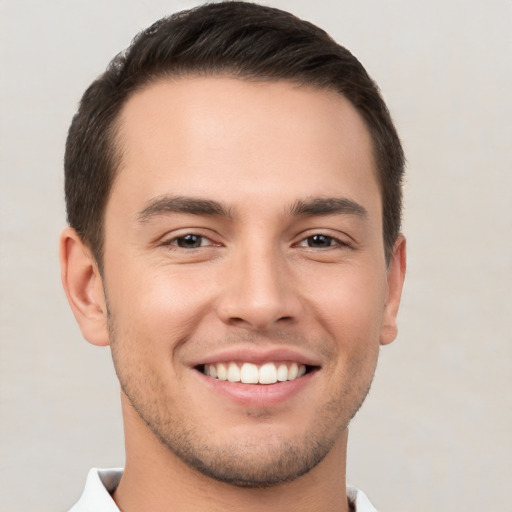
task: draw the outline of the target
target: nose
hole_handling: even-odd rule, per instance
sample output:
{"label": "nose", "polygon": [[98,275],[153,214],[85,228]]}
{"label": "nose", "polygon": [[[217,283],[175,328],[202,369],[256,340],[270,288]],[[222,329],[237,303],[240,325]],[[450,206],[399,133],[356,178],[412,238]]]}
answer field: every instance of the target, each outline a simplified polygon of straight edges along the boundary
{"label": "nose", "polygon": [[223,322],[262,331],[287,323],[295,323],[300,316],[302,307],[300,299],[295,288],[295,280],[288,261],[276,250],[258,248],[254,250],[246,248],[231,259],[227,270],[227,274],[217,306],[218,315]]}

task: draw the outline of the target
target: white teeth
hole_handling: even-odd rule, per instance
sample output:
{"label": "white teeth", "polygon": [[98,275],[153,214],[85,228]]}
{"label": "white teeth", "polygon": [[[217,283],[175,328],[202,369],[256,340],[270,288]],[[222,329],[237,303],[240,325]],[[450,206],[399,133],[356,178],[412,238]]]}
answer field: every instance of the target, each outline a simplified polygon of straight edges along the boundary
{"label": "white teeth", "polygon": [[286,364],[280,364],[277,370],[277,380],[281,382],[289,380],[288,379],[289,373]]}
{"label": "white teeth", "polygon": [[246,383],[255,384],[259,382],[259,375],[258,368],[256,365],[249,363],[244,363],[241,368],[240,375],[242,383]]}
{"label": "white teeth", "polygon": [[206,364],[203,371],[205,375],[225,381],[234,382],[241,382],[245,384],[273,384],[279,382],[291,381],[301,377],[306,373],[306,366],[295,363],[288,364],[280,363],[276,364],[272,362],[266,363],[260,366],[246,362],[240,365],[234,362],[227,363]]}
{"label": "white teeth", "polygon": [[231,382],[240,382],[240,369],[236,363],[232,362],[229,365],[227,375],[227,380]]}
{"label": "white teeth", "polygon": [[293,380],[297,378],[298,374],[298,366],[296,363],[292,363],[292,364],[289,369],[288,374],[288,378],[289,380]]}
{"label": "white teeth", "polygon": [[275,364],[271,363],[267,363],[260,367],[259,374],[259,383],[264,384],[272,384],[277,382],[277,372]]}
{"label": "white teeth", "polygon": [[216,365],[209,365],[210,369],[210,376],[212,376],[213,377],[211,368],[215,366],[216,366],[217,376],[218,379],[224,381],[228,379],[228,374],[227,369],[225,365],[221,363],[220,363]]}

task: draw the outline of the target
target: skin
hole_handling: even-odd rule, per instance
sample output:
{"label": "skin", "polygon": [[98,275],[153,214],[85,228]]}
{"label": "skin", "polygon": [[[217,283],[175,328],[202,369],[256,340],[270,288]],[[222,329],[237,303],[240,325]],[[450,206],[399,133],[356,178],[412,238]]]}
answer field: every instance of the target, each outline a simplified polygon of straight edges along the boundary
{"label": "skin", "polygon": [[[123,511],[142,510],[227,510],[332,511],[346,510],[345,465],[348,424],[366,396],[374,373],[380,345],[392,342],[396,335],[396,319],[405,270],[405,240],[399,236],[388,266],[385,261],[382,233],[382,205],[368,130],[351,104],[337,93],[280,82],[249,82],[227,77],[163,80],[135,94],[121,111],[119,141],[124,156],[105,213],[104,272],[101,276],[90,251],[69,227],[61,237],[62,277],[68,298],[85,338],[95,345],[111,345],[115,368],[121,384],[127,455],[125,471],[114,498]],[[276,358],[277,349],[307,359],[313,369],[290,394],[272,401],[268,390],[277,385],[248,385],[248,400],[220,392],[216,382],[197,371],[197,365],[234,349],[242,361],[248,357]]]}

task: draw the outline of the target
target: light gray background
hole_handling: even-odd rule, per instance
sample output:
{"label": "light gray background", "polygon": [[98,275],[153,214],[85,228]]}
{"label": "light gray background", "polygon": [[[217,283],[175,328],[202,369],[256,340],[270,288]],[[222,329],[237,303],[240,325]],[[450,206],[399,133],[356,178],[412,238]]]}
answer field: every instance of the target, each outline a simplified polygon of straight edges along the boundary
{"label": "light gray background", "polygon": [[[275,0],[266,3],[289,10],[322,26],[360,58],[382,89],[402,137],[408,157],[405,230],[409,245],[409,266],[397,342],[383,349],[373,391],[351,427],[348,480],[366,491],[381,511],[511,511],[512,407],[512,297],[512,4],[510,0],[340,1]],[[1,208],[0,510],[5,511],[63,511],[79,497],[88,467],[123,465],[123,444],[118,392],[108,349],[94,348],[83,341],[61,291],[57,255],[58,233],[65,224],[62,185],[62,158],[66,131],[82,91],[135,33],[166,13],[196,5],[196,1],[0,0],[1,74]]]}

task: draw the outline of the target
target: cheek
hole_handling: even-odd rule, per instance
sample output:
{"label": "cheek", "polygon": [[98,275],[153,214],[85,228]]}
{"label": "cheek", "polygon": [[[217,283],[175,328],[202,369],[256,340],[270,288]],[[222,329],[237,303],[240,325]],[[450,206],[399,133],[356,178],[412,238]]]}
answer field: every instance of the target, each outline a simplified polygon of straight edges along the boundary
{"label": "cheek", "polygon": [[313,277],[314,287],[310,287],[309,300],[316,310],[316,314],[320,316],[333,337],[359,346],[378,341],[384,309],[386,286],[385,272],[380,272],[367,265],[366,266],[354,267],[335,268],[328,274],[320,274]]}
{"label": "cheek", "polygon": [[[188,270],[182,268],[175,270],[165,266],[155,267],[132,268],[128,271],[120,264],[116,270],[110,273],[106,291],[110,290],[116,295],[108,295],[112,311],[115,315],[116,325],[123,326],[124,336],[139,340],[151,340],[151,344],[155,346],[165,345],[168,350],[188,337],[203,317],[207,315],[213,301],[215,279],[207,279],[192,269]],[[124,275],[131,276],[127,280]]]}

